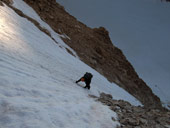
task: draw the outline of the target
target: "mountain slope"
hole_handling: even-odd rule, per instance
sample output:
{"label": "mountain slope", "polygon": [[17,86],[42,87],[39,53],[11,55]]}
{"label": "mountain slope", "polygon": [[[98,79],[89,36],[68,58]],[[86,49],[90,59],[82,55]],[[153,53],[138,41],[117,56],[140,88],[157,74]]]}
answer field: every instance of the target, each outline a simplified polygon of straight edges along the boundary
{"label": "mountain slope", "polygon": [[105,76],[109,81],[114,82],[126,90],[134,96],[139,100],[147,107],[157,108],[161,108],[161,104],[160,100],[157,96],[153,94],[152,90],[147,86],[145,82],[141,79],[139,77],[132,66],[128,61],[121,51],[121,50],[114,46],[110,40],[108,31],[103,28],[103,27],[91,29],[77,20],[66,12],[63,7],[56,3],[56,1],[54,0],[49,1],[45,0],[31,1],[33,0],[23,0],[27,3],[37,12],[39,16],[53,28],[53,30],[59,33],[65,34],[70,38],[66,39],[67,38],[63,39],[70,47],[74,49],[80,58],[87,64]]}
{"label": "mountain slope", "polygon": [[110,37],[115,45],[120,48],[133,66],[139,75],[147,84],[152,90],[161,100],[161,102],[166,104],[170,103],[170,92],[169,94],[170,86],[169,87],[170,79],[170,59],[167,59],[170,53],[170,46],[169,42],[170,38],[169,34],[170,32],[170,16],[169,18],[170,10],[170,4],[164,0],[127,0],[129,1],[119,0],[102,1],[94,0],[95,1],[88,0],[84,1],[72,0],[73,1],[65,0],[55,0],[65,7],[68,12],[87,25],[92,27],[105,26],[109,31]]}
{"label": "mountain slope", "polygon": [[[35,19],[40,25],[48,30],[55,39],[57,43],[48,35],[40,30],[31,22],[28,19],[21,17],[13,10],[6,5],[0,7],[0,127],[5,128],[13,127],[14,128],[22,127],[37,128],[57,128],[61,127],[68,128],[84,128],[88,127],[99,128],[111,128],[119,124],[111,119],[112,115],[116,120],[116,114],[101,104],[96,102],[88,97],[88,94],[99,95],[99,92],[103,92],[112,94],[113,98],[126,100],[134,104],[139,105],[140,103],[132,96],[116,85],[107,81],[107,79],[102,76],[97,72],[85,64],[76,57],[69,54],[66,49],[70,48],[60,39],[60,35],[54,32],[47,24],[43,22],[33,10],[22,1],[18,0],[15,0],[13,6],[14,6],[21,10],[24,8],[24,13],[28,16]],[[85,90],[73,83],[87,71],[91,72],[94,76],[91,86],[91,90]],[[83,83],[81,83],[82,87]]]}

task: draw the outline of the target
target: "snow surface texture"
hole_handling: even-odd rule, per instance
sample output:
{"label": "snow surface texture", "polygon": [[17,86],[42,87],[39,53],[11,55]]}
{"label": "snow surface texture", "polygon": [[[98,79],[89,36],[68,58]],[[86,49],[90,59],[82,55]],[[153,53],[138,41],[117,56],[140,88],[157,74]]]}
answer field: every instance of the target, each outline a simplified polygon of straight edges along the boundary
{"label": "snow surface texture", "polygon": [[[4,7],[0,6],[0,128],[112,128],[119,124],[117,121],[112,121],[111,117],[117,118],[116,114],[107,107],[99,103],[88,97],[88,94],[99,95],[99,92],[103,92],[112,94],[113,98],[126,100],[135,105],[141,104],[133,97],[125,91],[114,84],[107,81],[107,79],[102,76],[97,72],[82,62],[76,57],[74,57],[66,52],[65,48],[61,48],[60,46],[68,47],[64,43],[60,38],[60,35],[56,34],[49,26],[42,21],[34,11],[23,2],[18,0],[14,0],[14,6],[23,11],[29,16],[35,19],[43,26],[49,30],[58,42],[57,44],[48,36],[42,32],[32,23],[26,19],[19,16],[7,6]],[[84,89],[76,84],[75,85],[75,80],[79,79],[85,72],[91,72],[94,76],[91,85],[91,90]],[[84,83],[79,83],[83,86],[84,86]]]}
{"label": "snow surface texture", "polygon": [[55,0],[60,3],[74,16],[79,20],[82,21],[89,26],[94,27],[105,26],[109,31],[109,33],[114,45],[118,46],[124,53],[135,69],[139,75],[152,89],[155,94],[159,96],[164,103],[170,103],[170,92],[169,94],[170,86],[170,49],[170,34],[170,3],[165,2],[161,2],[161,0],[108,0],[106,1],[100,0]]}

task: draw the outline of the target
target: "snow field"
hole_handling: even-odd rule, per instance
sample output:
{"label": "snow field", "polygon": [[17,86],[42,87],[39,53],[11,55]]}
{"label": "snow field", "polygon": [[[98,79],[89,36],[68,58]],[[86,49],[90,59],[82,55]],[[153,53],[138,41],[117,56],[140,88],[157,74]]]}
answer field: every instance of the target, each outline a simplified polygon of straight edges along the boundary
{"label": "snow field", "polygon": [[[136,105],[140,104],[136,99],[115,84],[109,82],[102,76],[94,70],[79,60],[78,57],[74,57],[66,52],[65,48],[61,48],[58,46],[68,47],[60,38],[49,26],[39,19],[37,14],[29,7],[25,3],[18,0],[14,0],[14,6],[21,10],[29,16],[34,18],[42,25],[49,30],[58,42],[60,44],[57,44],[48,36],[42,32],[28,20],[19,16],[7,6],[4,7],[0,6],[0,128],[67,128],[112,128],[119,124],[117,121],[112,121],[111,117],[117,118],[116,114],[107,107],[99,103],[88,97],[88,94],[99,95],[99,92],[111,93],[114,99],[124,99]],[[86,72],[91,72],[94,76],[91,85],[91,90],[84,89],[74,83],[78,79]],[[84,82],[79,84],[84,85]]]}

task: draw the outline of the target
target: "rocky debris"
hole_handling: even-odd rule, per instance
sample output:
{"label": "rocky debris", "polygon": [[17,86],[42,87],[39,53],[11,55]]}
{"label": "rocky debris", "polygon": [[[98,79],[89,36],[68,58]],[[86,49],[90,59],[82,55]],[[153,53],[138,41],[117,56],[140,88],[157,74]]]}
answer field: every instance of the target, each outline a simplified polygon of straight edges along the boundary
{"label": "rocky debris", "polygon": [[140,106],[134,106],[129,103],[129,102],[121,100],[114,100],[110,94],[101,93],[100,95],[101,96],[97,98],[94,96],[89,96],[96,98],[98,102],[99,101],[105,105],[109,106],[111,110],[112,110],[117,113],[118,117],[118,121],[120,122],[121,125],[117,127],[119,128],[169,128],[170,126],[170,111],[166,110],[162,111],[158,109],[150,109]]}
{"label": "rocky debris", "polygon": [[114,46],[111,41],[109,36],[109,32],[103,27],[95,28],[93,29],[88,27],[82,23],[65,11],[63,7],[54,0],[23,0],[35,10],[42,20],[49,24],[52,29],[56,32],[60,34],[65,34],[70,38],[63,38],[64,41],[76,52],[80,59],[93,68],[106,77],[109,81],[117,83],[121,87],[123,88],[139,100],[141,101],[141,103],[148,107],[155,108],[162,108],[160,100],[157,96],[153,94],[152,90],[147,86],[145,82],[141,79],[139,77],[132,66],[123,54],[121,50]]}

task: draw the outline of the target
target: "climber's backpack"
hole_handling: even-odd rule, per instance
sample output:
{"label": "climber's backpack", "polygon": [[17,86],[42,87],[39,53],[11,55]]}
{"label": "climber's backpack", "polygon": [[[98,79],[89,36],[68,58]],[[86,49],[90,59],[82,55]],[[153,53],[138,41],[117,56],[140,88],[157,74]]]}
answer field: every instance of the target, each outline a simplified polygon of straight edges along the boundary
{"label": "climber's backpack", "polygon": [[87,81],[87,79],[90,79],[94,76],[90,73],[86,72],[84,75],[84,77]]}

